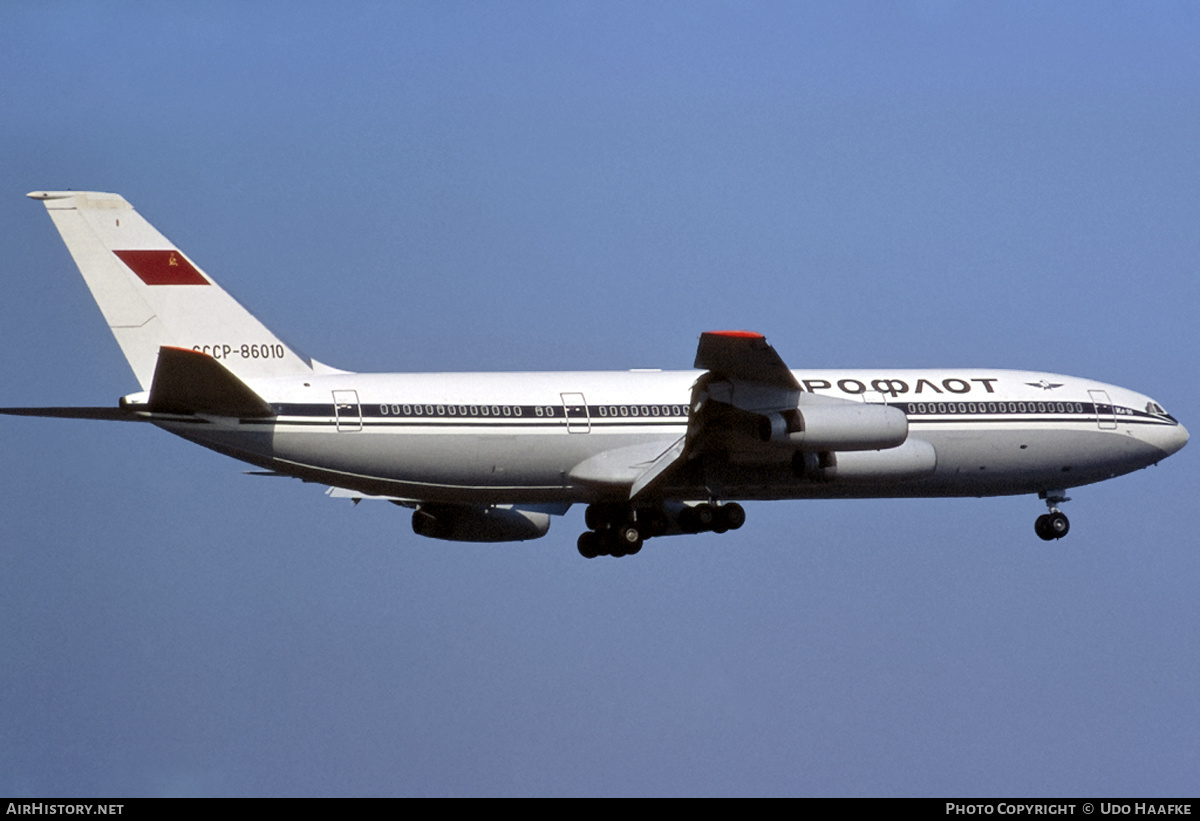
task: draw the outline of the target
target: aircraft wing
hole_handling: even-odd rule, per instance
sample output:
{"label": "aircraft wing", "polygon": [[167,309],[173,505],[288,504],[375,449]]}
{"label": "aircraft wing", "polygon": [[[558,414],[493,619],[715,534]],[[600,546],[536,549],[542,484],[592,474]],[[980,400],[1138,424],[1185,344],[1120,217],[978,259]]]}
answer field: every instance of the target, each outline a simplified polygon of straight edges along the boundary
{"label": "aircraft wing", "polygon": [[693,385],[687,434],[649,462],[631,483],[630,499],[654,495],[656,489],[671,484],[707,487],[711,496],[719,495],[726,465],[779,464],[801,452],[822,453],[891,449],[905,443],[908,433],[907,415],[898,408],[819,395],[803,391],[790,370],[761,334],[742,331],[707,332],[701,335],[695,366],[707,370]]}
{"label": "aircraft wing", "polygon": [[762,426],[776,418],[784,428],[797,426],[800,420],[796,410],[801,394],[801,387],[782,359],[761,334],[745,331],[718,331],[701,334],[694,367],[707,371],[693,385],[687,433],[652,462],[631,484],[630,499],[647,495],[706,454],[726,454],[731,450],[744,451],[768,450],[761,436]]}
{"label": "aircraft wing", "polygon": [[745,331],[702,332],[694,367],[708,371],[717,380],[734,380],[763,387],[799,393],[800,386],[781,358],[767,342],[762,334]]}

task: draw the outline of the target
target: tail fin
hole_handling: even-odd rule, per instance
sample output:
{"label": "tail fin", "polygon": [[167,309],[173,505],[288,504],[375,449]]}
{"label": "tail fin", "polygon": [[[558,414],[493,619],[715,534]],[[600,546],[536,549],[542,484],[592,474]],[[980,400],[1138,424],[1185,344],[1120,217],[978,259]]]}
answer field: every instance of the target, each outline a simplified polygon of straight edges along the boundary
{"label": "tail fin", "polygon": [[208,353],[241,380],[312,372],[312,366],[266,328],[133,209],[122,197],[107,192],[33,192],[27,196],[43,201],[143,389],[151,389],[160,348],[184,348]]}

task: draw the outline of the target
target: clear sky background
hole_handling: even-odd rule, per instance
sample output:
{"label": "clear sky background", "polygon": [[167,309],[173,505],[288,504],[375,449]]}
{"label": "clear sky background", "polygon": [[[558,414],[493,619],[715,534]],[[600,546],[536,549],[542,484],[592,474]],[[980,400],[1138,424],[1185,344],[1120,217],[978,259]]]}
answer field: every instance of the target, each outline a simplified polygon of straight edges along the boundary
{"label": "clear sky background", "polygon": [[[731,327],[763,331],[792,367],[1016,367],[1087,376],[1150,394],[1195,431],[1200,427],[1196,331],[1200,245],[1200,10],[1195,3],[108,3],[11,1],[0,6],[1,405],[107,404],[138,387],[41,205],[23,197],[31,189],[117,191],[282,336],[321,361],[357,371],[690,368],[700,330]],[[513,545],[456,545],[413,536],[408,514],[389,505],[327,501],[318,486],[241,475],[242,465],[145,426],[0,418],[0,794],[29,796],[401,794],[1194,795],[1200,792],[1200,510],[1196,444],[1154,469],[1070,493],[1071,536],[1048,545],[1033,535],[1037,498],[748,503],[749,523],[736,533],[653,540],[636,558],[583,560],[574,549],[583,514],[575,508],[543,540]]]}

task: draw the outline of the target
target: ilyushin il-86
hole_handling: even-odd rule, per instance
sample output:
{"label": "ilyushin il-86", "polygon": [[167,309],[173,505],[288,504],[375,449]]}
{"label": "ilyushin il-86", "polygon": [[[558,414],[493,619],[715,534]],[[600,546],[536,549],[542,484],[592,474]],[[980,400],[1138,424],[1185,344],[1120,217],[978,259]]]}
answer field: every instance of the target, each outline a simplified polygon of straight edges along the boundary
{"label": "ilyushin il-86", "polygon": [[739,529],[747,516],[739,501],[829,498],[950,497],[1037,494],[1048,509],[1035,519],[1035,534],[1048,541],[1067,535],[1066,491],[1147,467],[1178,451],[1189,440],[1187,430],[1150,397],[1114,385],[1048,373],[992,369],[910,370],[790,370],[760,333],[732,330],[701,333],[693,370],[605,372],[370,374],[339,370],[298,354],[249,313],[117,194],[47,190],[28,195],[44,203],[141,386],[111,407],[0,408],[6,414],[145,422],[256,467],[256,472],[324,483],[335,498],[384,499],[413,510],[412,529],[421,536],[460,541],[519,541],[545,536],[552,516],[584,504],[586,528],[576,544],[583,557],[634,555],[649,537]]}

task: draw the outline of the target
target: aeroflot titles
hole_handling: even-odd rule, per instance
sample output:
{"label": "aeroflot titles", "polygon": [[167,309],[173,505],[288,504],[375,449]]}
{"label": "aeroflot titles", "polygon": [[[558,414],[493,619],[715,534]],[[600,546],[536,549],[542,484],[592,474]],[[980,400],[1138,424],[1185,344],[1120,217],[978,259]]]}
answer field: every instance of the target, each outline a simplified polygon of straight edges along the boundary
{"label": "aeroflot titles", "polygon": [[[992,383],[999,381],[998,378],[972,378],[964,379],[951,377],[942,379],[939,385],[926,378],[918,379],[912,391],[915,395],[927,391],[940,394],[944,393],[963,394],[970,393],[974,387],[970,383],[981,383],[986,393],[995,393]],[[836,381],[837,388],[845,393],[856,395],[864,393],[870,390],[895,396],[908,393],[910,389],[908,383],[901,379],[888,378],[874,379],[868,383],[858,379],[848,378]],[[831,389],[833,385],[826,379],[806,379],[800,381],[808,392]]]}

